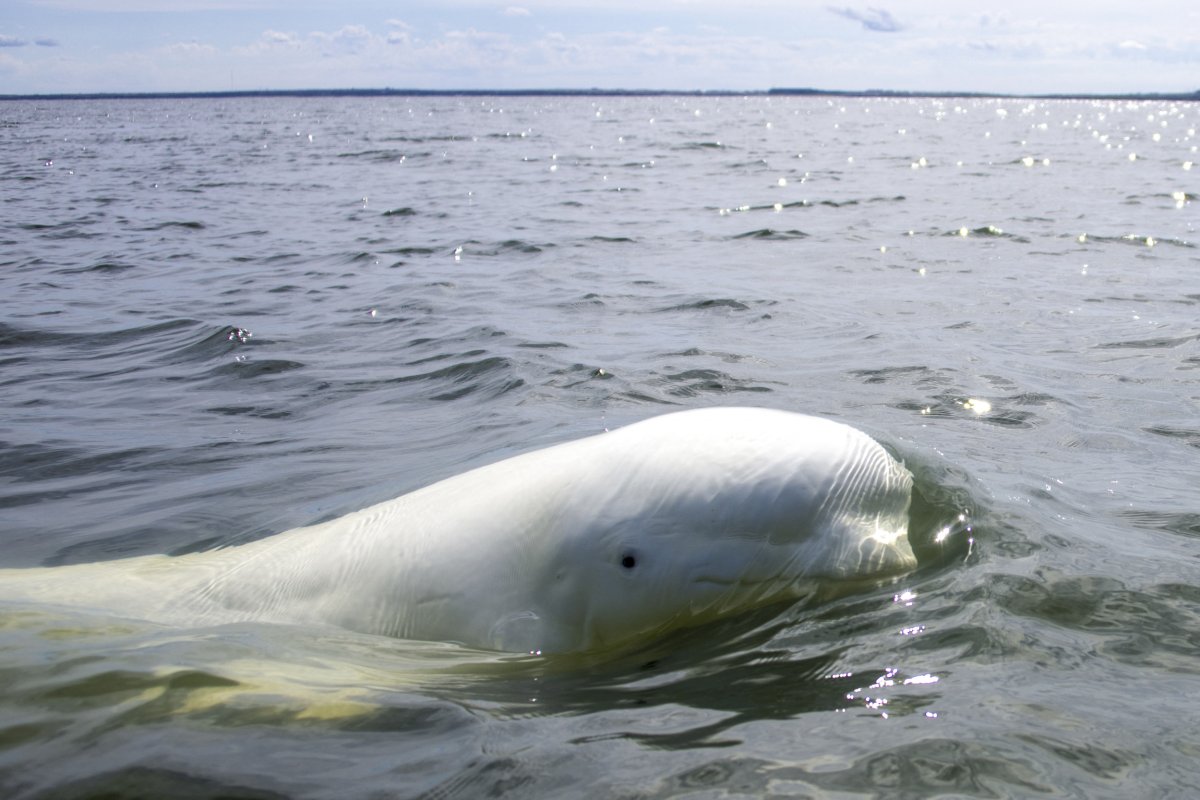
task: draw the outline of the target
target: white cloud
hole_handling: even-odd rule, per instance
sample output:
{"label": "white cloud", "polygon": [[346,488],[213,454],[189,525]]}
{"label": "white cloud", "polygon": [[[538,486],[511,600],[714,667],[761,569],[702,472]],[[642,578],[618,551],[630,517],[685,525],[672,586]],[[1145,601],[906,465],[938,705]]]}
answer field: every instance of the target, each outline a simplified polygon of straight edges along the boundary
{"label": "white cloud", "polygon": [[197,57],[209,57],[218,56],[220,52],[217,48],[211,45],[195,42],[184,42],[168,45],[155,51],[163,57],[177,59],[189,59]]}
{"label": "white cloud", "polygon": [[379,37],[374,36],[367,28],[361,25],[347,25],[332,33],[315,32],[310,35],[310,39],[324,45],[324,54],[328,55],[332,53],[361,53],[373,44],[379,41]]}
{"label": "white cloud", "polygon": [[526,17],[531,16],[532,12],[528,8],[515,6],[509,6],[503,12],[505,16],[516,17]]}
{"label": "white cloud", "polygon": [[294,45],[299,42],[295,33],[284,32],[272,30],[267,30],[262,35],[260,41],[264,43],[271,44]]}
{"label": "white cloud", "polygon": [[860,12],[848,7],[842,8],[828,7],[829,11],[837,15],[860,23],[864,29],[877,32],[896,32],[902,30],[903,26],[896,20],[890,12],[885,9],[875,8],[869,8],[864,12]]}

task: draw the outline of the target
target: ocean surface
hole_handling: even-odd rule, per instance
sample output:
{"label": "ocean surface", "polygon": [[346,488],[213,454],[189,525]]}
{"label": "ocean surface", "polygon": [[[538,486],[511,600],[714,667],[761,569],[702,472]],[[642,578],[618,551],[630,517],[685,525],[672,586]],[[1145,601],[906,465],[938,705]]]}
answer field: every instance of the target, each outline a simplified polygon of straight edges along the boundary
{"label": "ocean surface", "polygon": [[914,574],[833,599],[773,607],[683,632],[606,659],[525,658],[323,629],[249,624],[179,630],[89,613],[0,602],[0,793],[9,798],[906,797],[1188,798],[1200,795],[1200,202],[1200,106],[1171,102],[687,97],[284,98],[17,101],[0,103],[0,567],[73,564],[229,546],[337,516],[503,457],[683,408],[728,404],[782,408],[843,420],[871,433],[915,474],[911,536],[922,564]]}

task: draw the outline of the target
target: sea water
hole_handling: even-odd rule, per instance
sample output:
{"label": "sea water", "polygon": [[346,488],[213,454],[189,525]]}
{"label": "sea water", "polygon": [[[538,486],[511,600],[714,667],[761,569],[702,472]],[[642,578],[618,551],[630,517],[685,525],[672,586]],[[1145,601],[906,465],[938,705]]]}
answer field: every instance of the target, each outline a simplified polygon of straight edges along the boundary
{"label": "sea water", "polygon": [[709,405],[762,405],[836,418],[865,429],[906,462],[917,480],[912,534],[923,566],[905,579],[706,625],[604,660],[528,658],[316,629],[248,624],[181,631],[61,609],[0,604],[0,787],[11,797],[527,797],[926,796],[1185,797],[1200,793],[1200,560],[1200,252],[1196,245],[1200,108],[1189,103],[928,98],[508,97],[25,100],[0,103],[0,567],[68,564],[224,547],[340,515],[489,461],[672,410]]}

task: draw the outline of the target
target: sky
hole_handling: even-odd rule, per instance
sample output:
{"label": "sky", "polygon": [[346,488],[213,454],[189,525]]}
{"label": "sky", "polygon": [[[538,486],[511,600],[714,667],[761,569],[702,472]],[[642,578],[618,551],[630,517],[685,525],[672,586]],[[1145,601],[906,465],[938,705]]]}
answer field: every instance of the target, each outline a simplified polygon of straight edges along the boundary
{"label": "sky", "polygon": [[971,91],[1025,94],[1060,93],[1191,92],[1200,90],[1200,4],[1189,0],[1144,0],[1120,3],[1074,0],[914,0],[867,5],[781,0],[436,0],[0,0],[0,94],[216,91],[278,89],[577,89],[758,90],[776,87],[806,87],[831,90]]}

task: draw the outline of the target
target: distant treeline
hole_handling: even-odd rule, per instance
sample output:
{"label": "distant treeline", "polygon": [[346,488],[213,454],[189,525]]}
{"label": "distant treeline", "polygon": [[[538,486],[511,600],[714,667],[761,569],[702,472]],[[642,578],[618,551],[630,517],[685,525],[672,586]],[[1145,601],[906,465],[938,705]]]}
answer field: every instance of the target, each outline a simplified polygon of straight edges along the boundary
{"label": "distant treeline", "polygon": [[127,92],[0,95],[1,100],[181,99],[257,98],[266,97],[493,97],[636,97],[669,96],[725,97],[759,96],[864,97],[895,98],[1013,98],[1046,99],[1200,101],[1200,90],[1190,93],[1067,93],[1015,94],[961,91],[902,91],[877,89],[861,90],[826,90],[811,88],[773,88],[765,90],[690,90],[560,89],[464,89],[446,90],[381,88],[371,89],[246,90],[242,91],[186,92]]}
{"label": "distant treeline", "polygon": [[857,91],[824,90],[808,88],[771,88],[764,93],[768,95],[803,96],[869,97],[922,98],[1010,98],[1108,100],[1155,100],[1200,101],[1200,90],[1189,93],[1178,92],[1170,93],[1033,93],[1026,94],[959,91],[904,91],[877,89]]}

